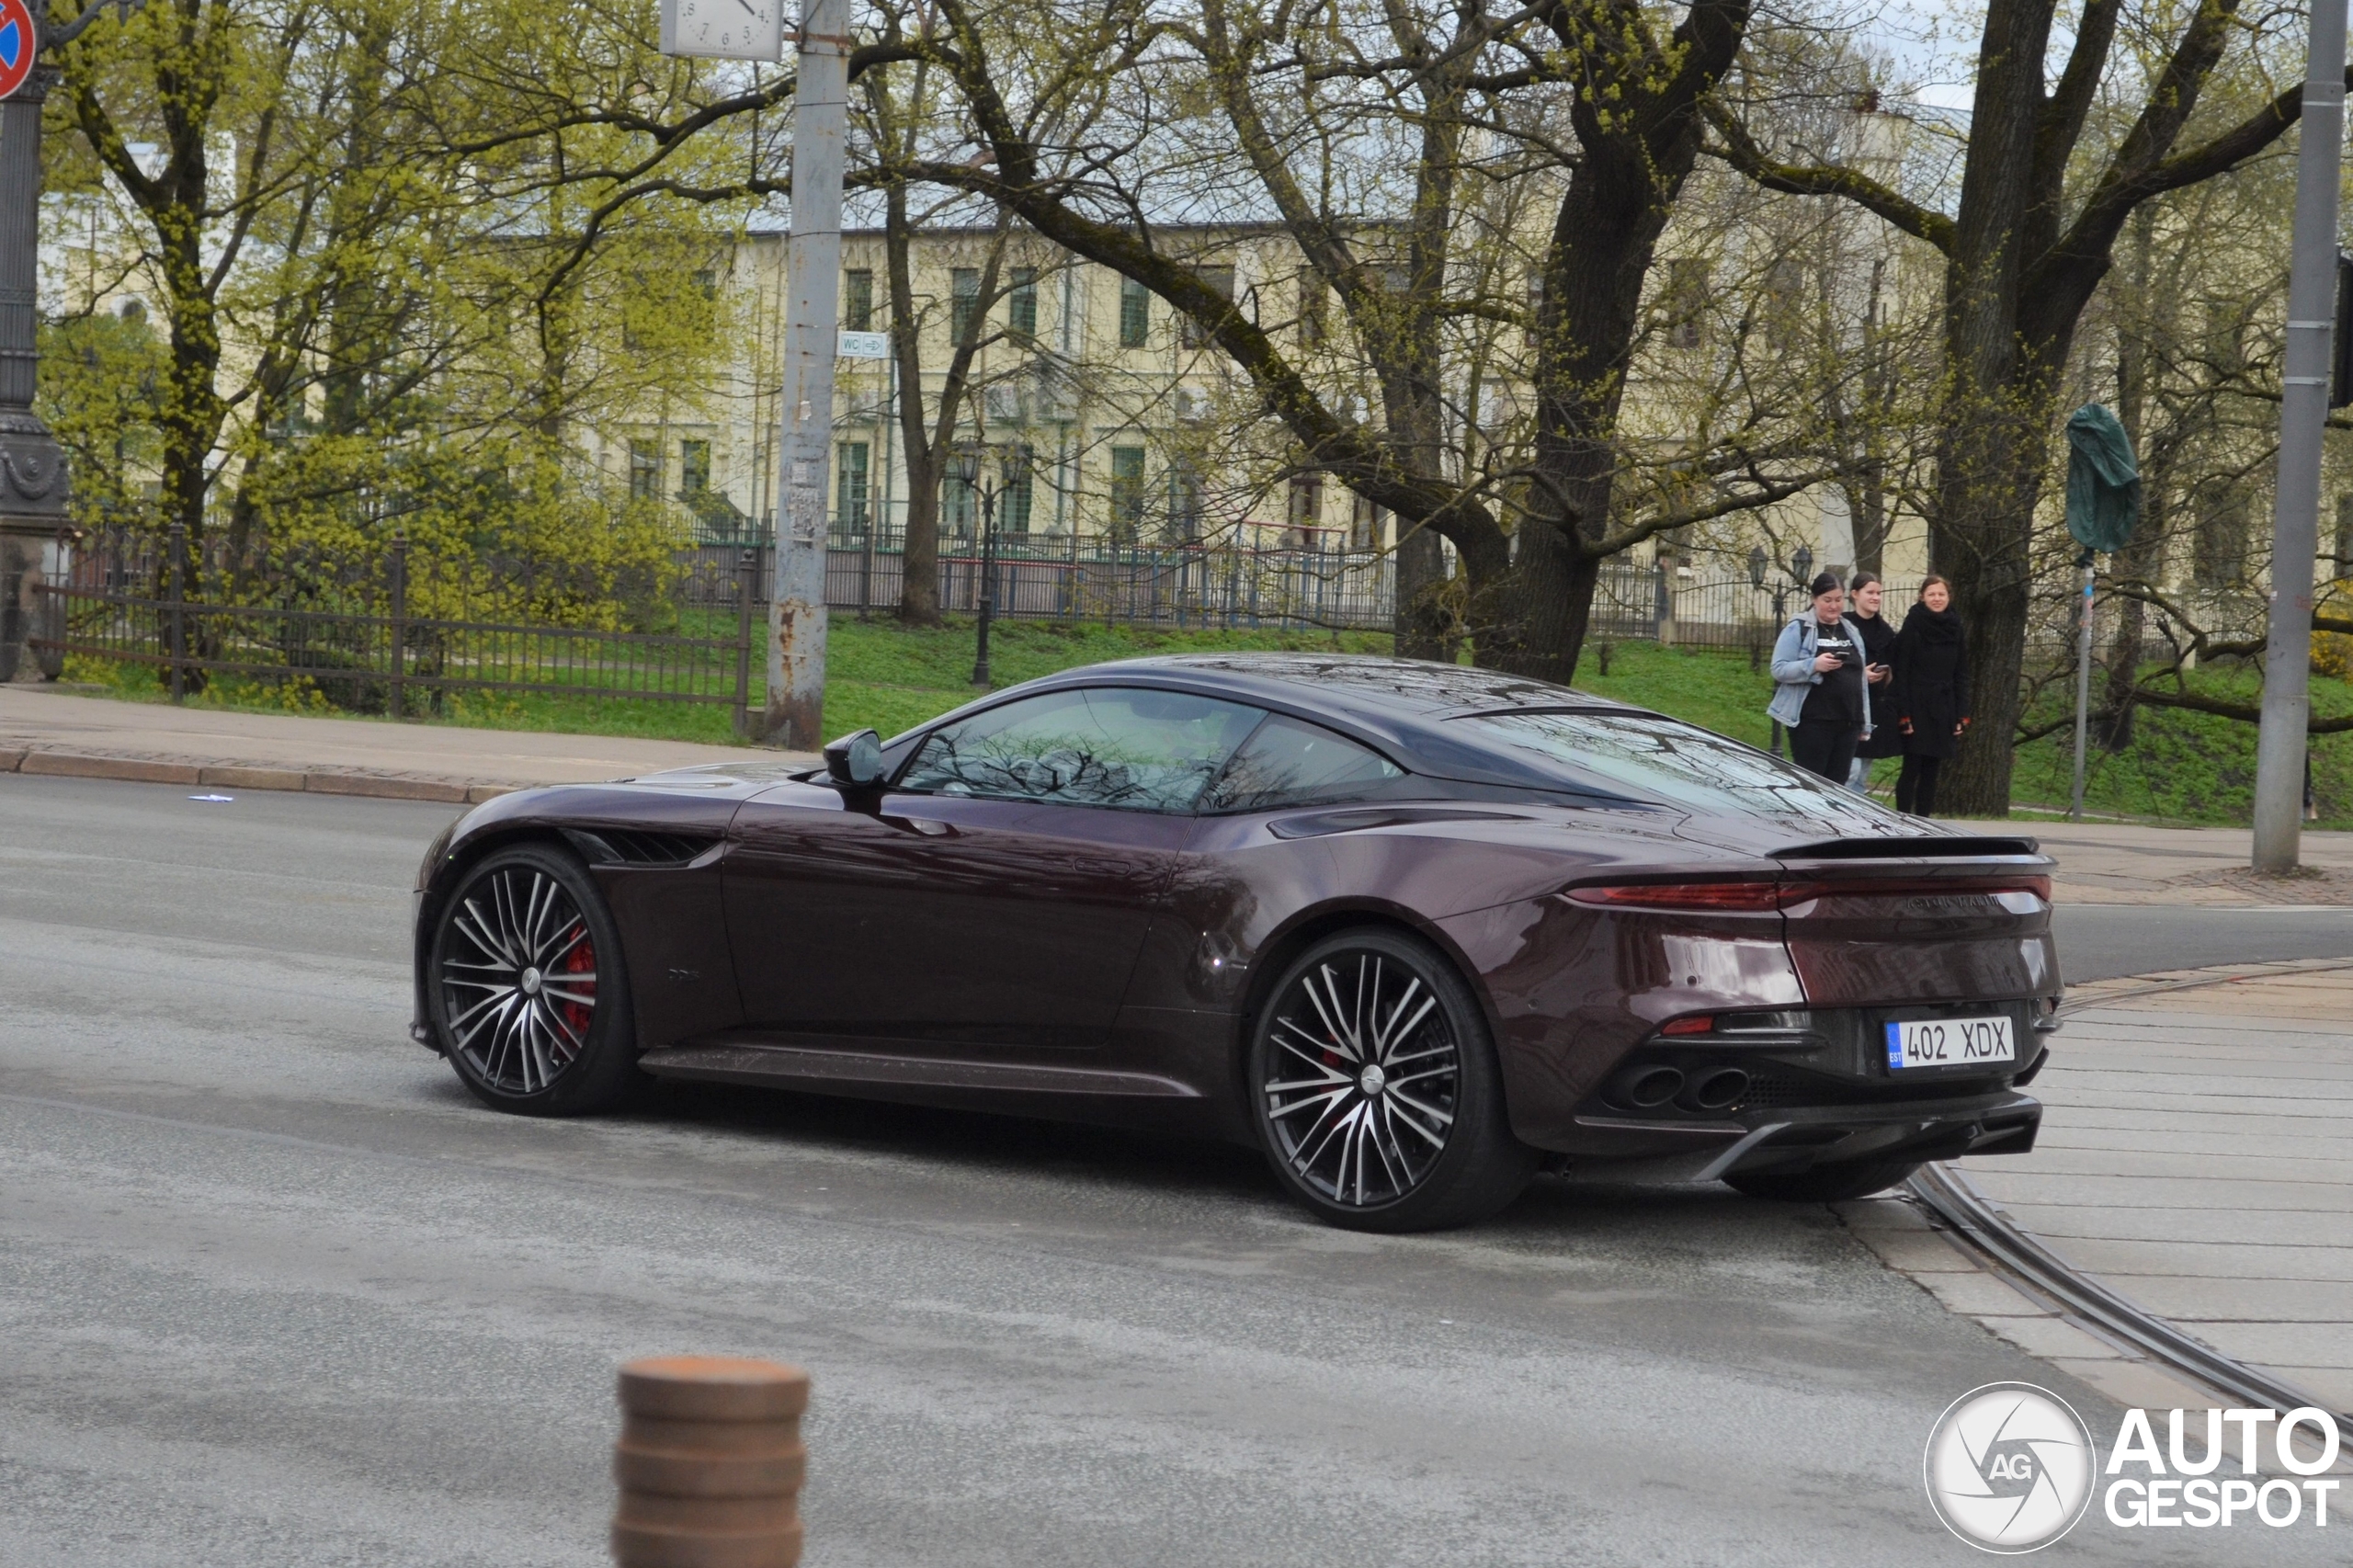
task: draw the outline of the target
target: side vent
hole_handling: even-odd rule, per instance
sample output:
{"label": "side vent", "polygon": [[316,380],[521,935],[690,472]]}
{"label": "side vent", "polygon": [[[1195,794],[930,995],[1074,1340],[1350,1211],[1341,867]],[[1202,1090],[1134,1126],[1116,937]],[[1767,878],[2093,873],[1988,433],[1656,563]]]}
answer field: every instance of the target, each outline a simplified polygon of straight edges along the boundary
{"label": "side vent", "polygon": [[681,868],[691,864],[720,843],[716,836],[607,827],[595,830],[565,829],[565,836],[591,863],[651,868]]}

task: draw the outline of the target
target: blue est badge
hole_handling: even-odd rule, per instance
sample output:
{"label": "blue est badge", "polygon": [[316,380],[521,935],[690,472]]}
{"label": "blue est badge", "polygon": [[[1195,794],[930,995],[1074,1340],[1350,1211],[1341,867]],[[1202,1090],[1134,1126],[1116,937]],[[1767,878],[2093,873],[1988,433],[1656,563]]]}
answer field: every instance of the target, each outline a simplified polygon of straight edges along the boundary
{"label": "blue est badge", "polygon": [[1887,1022],[1884,1027],[1889,1064],[1891,1068],[1900,1070],[1904,1064],[1900,1025],[1894,1022]]}

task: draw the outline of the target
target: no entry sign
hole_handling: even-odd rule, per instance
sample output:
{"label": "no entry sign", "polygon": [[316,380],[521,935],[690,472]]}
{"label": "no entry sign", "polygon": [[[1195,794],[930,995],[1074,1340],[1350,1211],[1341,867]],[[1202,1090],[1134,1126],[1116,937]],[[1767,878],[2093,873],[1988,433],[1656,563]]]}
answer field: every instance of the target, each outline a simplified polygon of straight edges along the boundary
{"label": "no entry sign", "polygon": [[21,88],[31,75],[37,47],[37,22],[26,0],[0,0],[0,99],[6,99]]}

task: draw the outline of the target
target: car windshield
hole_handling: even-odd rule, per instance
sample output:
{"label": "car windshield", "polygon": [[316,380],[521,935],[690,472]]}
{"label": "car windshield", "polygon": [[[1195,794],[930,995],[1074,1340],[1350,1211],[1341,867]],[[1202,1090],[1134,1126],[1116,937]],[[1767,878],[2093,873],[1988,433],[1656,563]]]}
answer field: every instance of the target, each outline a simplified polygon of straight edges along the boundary
{"label": "car windshield", "polygon": [[1861,798],[1793,765],[1696,726],[1661,718],[1606,712],[1520,711],[1474,715],[1455,721],[1477,732],[1485,742],[1581,788],[1632,796],[1707,814],[1759,812],[1813,821],[1827,826],[1849,825],[1869,810]]}

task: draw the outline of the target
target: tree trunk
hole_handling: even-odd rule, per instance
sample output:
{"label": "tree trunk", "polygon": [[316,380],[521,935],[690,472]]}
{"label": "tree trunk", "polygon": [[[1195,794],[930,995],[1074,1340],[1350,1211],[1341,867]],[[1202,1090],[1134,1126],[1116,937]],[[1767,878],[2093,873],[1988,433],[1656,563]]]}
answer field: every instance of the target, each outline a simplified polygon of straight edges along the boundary
{"label": "tree trunk", "polygon": [[904,184],[893,184],[886,190],[885,232],[892,342],[898,383],[898,417],[907,481],[899,619],[909,625],[932,628],[941,624],[938,559],[938,527],[940,475],[924,411],[918,327],[912,286],[910,254],[911,232]]}

